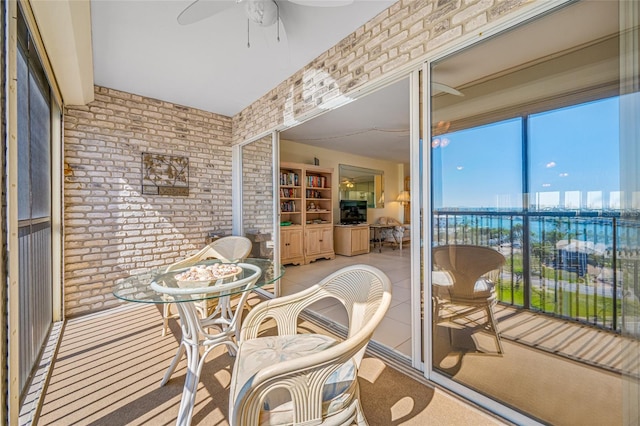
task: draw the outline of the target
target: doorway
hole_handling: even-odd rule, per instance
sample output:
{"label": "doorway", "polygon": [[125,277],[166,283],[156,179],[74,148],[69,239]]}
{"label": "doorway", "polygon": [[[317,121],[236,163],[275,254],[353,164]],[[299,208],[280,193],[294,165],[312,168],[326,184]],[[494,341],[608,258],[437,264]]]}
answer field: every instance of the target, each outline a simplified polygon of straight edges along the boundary
{"label": "doorway", "polygon": [[[372,229],[367,229],[367,247],[363,250],[360,246],[354,252],[337,250],[335,256],[307,261],[296,258],[298,264],[285,265],[286,273],[281,282],[282,294],[288,294],[304,289],[344,266],[360,263],[376,266],[386,272],[394,285],[392,307],[372,338],[405,363],[411,363],[420,346],[414,337],[420,334],[413,329],[420,322],[413,319],[412,304],[417,303],[411,286],[420,286],[418,271],[414,272],[418,264],[418,254],[413,252],[420,244],[415,244],[410,213],[410,183],[417,168],[412,168],[411,105],[412,77],[406,77],[386,85],[367,95],[280,133],[280,163],[312,165],[331,170],[332,206],[332,224],[334,228],[334,245],[336,232],[350,232],[341,227],[341,201],[354,204],[361,198],[365,206],[364,226],[380,223],[397,223],[402,230],[400,238],[385,231],[384,236],[377,236]],[[313,307],[315,313],[323,320],[345,325],[346,318],[338,307],[325,302]]]}

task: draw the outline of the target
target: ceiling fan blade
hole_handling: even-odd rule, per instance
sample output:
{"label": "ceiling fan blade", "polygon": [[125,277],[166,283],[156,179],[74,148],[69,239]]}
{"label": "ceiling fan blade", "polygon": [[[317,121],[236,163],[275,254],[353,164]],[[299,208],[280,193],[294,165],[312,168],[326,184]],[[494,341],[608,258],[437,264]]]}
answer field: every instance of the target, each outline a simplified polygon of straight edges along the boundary
{"label": "ceiling fan blade", "polygon": [[195,0],[178,15],[177,20],[180,25],[187,25],[195,23],[236,5],[236,1]]}
{"label": "ceiling fan blade", "polygon": [[322,7],[335,7],[346,6],[352,4],[355,0],[288,0],[293,3],[305,6]]}
{"label": "ceiling fan blade", "polygon": [[457,90],[452,87],[445,84],[440,83],[432,81],[431,84],[434,89],[451,94],[457,96],[465,96],[463,93]]}

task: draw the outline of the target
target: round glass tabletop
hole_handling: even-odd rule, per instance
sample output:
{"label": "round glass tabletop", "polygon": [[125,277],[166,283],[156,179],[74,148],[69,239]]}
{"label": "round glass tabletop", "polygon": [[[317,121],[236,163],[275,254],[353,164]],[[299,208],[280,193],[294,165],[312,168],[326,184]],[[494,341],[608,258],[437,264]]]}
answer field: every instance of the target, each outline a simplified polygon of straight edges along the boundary
{"label": "round glass tabletop", "polygon": [[[285,269],[281,265],[277,265],[270,259],[248,258],[234,264],[239,268],[231,274],[214,279],[203,281],[180,281],[179,275],[190,269],[190,266],[166,273],[166,268],[151,270],[125,278],[117,282],[113,292],[114,296],[120,299],[133,302],[159,304],[164,303],[189,302],[217,298],[245,292],[270,284],[282,277]],[[221,260],[205,260],[191,266],[207,266],[217,264],[221,264]]]}

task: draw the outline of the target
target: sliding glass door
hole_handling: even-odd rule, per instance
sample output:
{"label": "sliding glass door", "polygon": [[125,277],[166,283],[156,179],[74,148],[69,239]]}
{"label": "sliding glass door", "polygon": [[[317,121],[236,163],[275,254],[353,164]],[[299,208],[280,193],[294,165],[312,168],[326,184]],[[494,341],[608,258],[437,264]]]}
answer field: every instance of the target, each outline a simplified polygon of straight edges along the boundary
{"label": "sliding glass door", "polygon": [[[241,212],[241,233],[253,242],[251,257],[275,259],[274,248],[277,229],[274,226],[274,177],[273,173],[274,151],[274,136],[270,134],[240,147],[241,165],[241,204],[239,208]],[[277,296],[276,283],[262,289]]]}
{"label": "sliding glass door", "polygon": [[39,359],[53,320],[52,237],[52,186],[51,182],[52,160],[52,110],[60,112],[56,107],[52,108],[52,99],[48,82],[32,38],[21,12],[18,16],[17,80],[18,138],[17,148],[18,156],[18,219],[19,297],[19,387],[23,395]]}
{"label": "sliding glass door", "polygon": [[622,215],[621,162],[620,34],[618,2],[577,2],[431,64],[430,158],[431,284],[432,305],[431,368],[433,379],[518,422],[524,421],[522,415],[556,425],[591,424],[622,424],[622,404],[622,377],[632,373],[623,361],[622,347],[630,345],[638,336],[620,334],[623,327],[622,299],[637,292],[632,278],[638,271],[637,243],[640,227]]}

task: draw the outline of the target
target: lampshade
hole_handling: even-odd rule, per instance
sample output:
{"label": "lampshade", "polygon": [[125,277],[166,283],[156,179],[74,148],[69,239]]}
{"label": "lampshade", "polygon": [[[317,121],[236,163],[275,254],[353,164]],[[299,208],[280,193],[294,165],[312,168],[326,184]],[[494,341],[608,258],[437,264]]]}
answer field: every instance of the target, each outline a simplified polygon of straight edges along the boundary
{"label": "lampshade", "polygon": [[410,202],[410,195],[409,191],[402,191],[398,196],[396,200],[396,201],[402,203],[400,204],[404,205]]}

